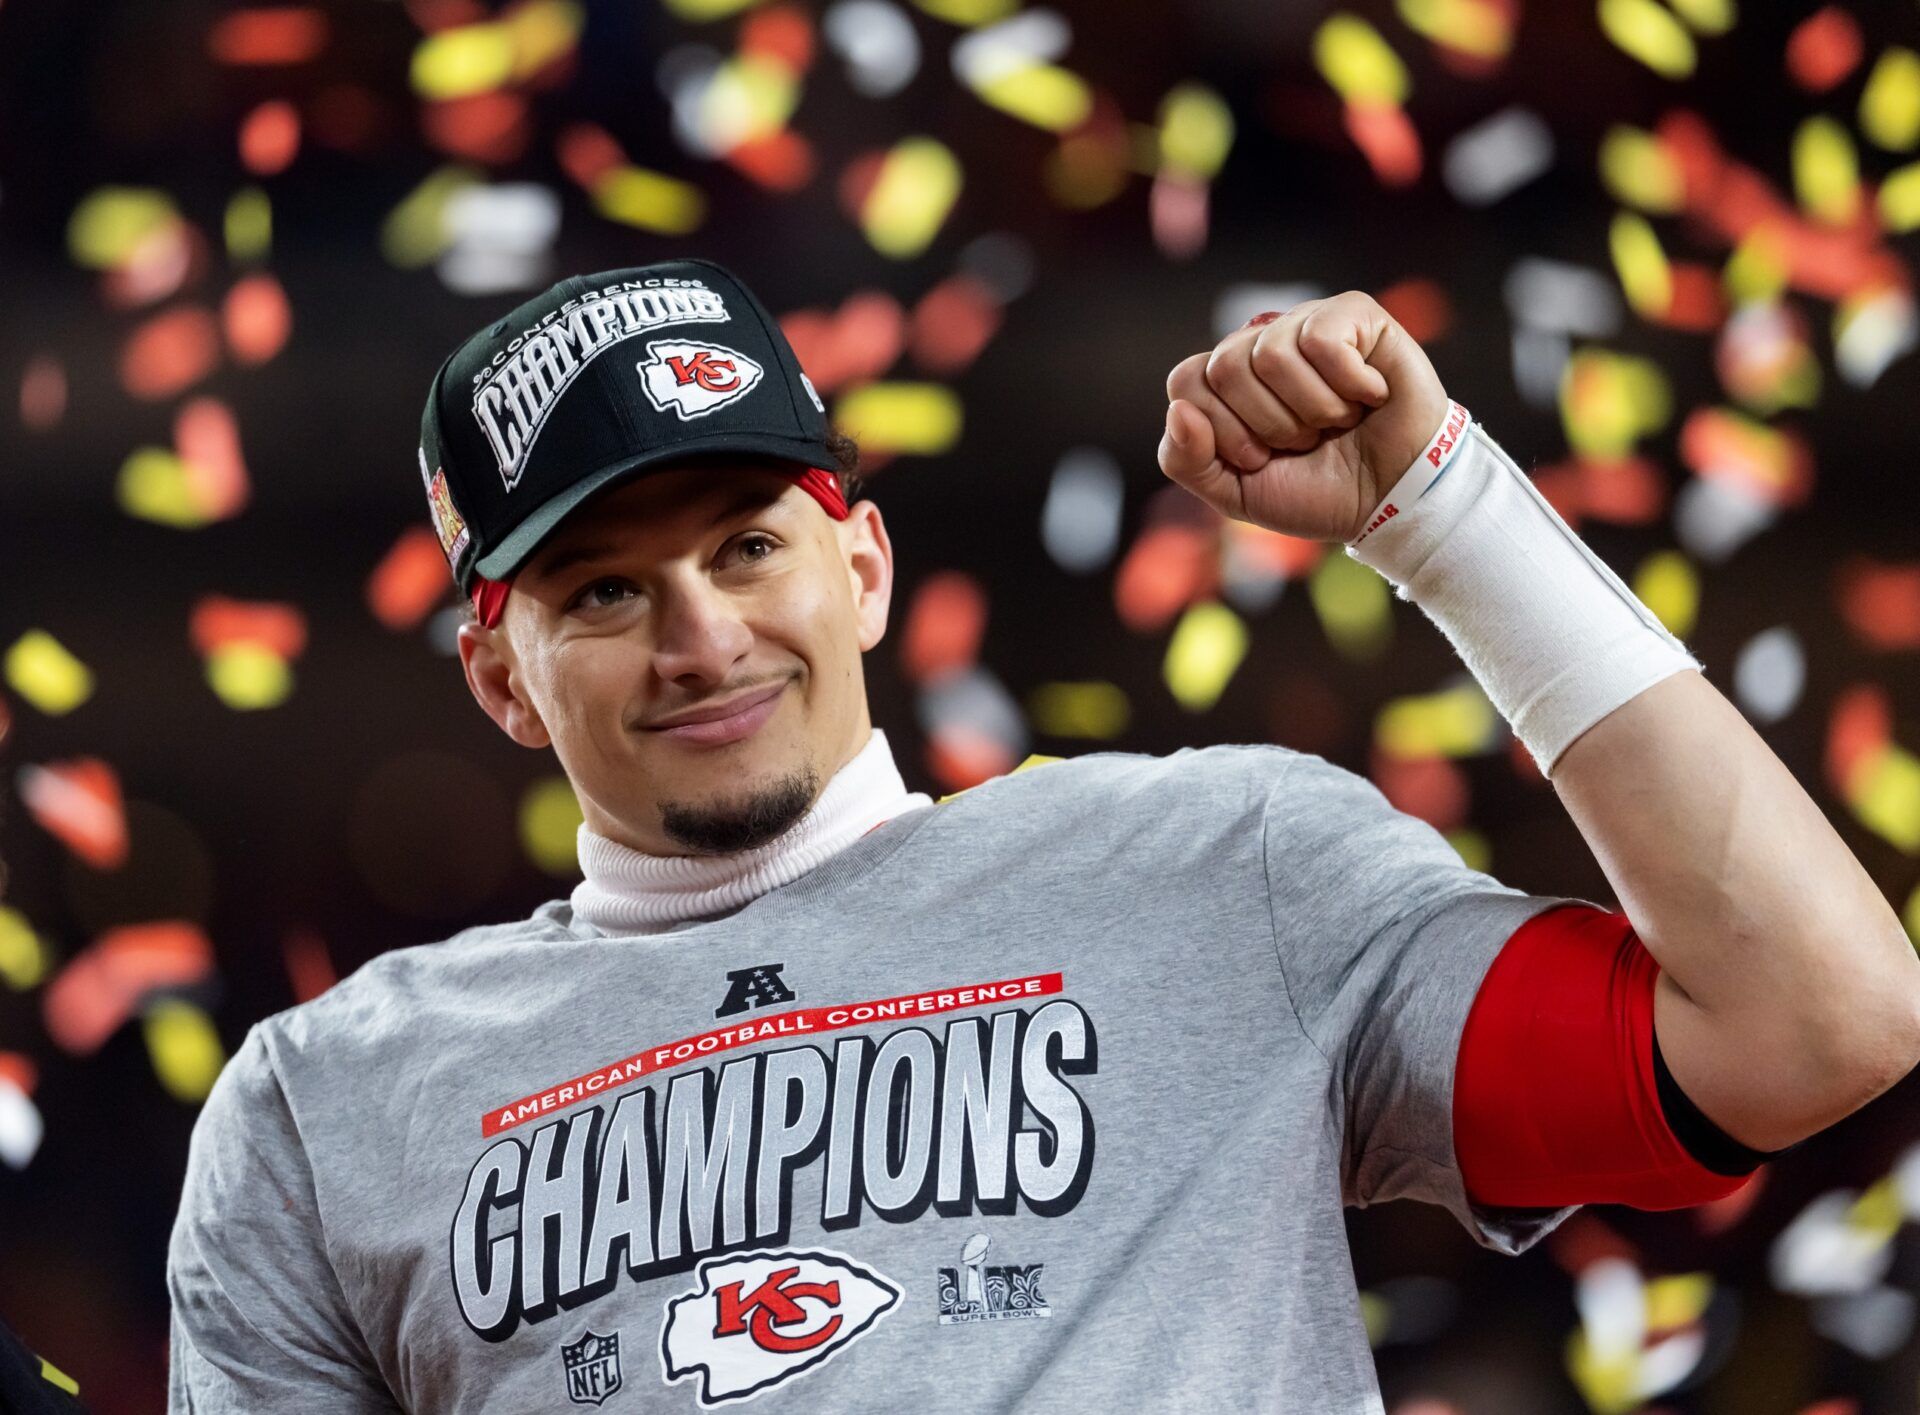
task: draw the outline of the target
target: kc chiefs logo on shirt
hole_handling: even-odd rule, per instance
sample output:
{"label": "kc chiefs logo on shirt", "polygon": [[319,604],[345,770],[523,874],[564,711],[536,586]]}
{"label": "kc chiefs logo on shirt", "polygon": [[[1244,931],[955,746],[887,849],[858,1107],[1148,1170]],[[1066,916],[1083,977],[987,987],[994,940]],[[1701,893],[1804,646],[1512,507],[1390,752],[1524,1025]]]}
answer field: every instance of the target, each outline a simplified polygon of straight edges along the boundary
{"label": "kc chiefs logo on shirt", "polygon": [[746,1398],[821,1364],[869,1329],[903,1299],[904,1291],[886,1276],[838,1252],[812,1249],[752,1252],[708,1260],[699,1266],[697,1289],[669,1301],[661,1335],[661,1361],[667,1382],[700,1376],[699,1399],[703,1407]]}
{"label": "kc chiefs logo on shirt", "polygon": [[637,364],[646,396],[658,411],[673,411],[682,421],[700,417],[743,396],[761,380],[763,370],[759,363],[736,350],[711,343],[682,340],[655,340],[647,346],[648,357]]}

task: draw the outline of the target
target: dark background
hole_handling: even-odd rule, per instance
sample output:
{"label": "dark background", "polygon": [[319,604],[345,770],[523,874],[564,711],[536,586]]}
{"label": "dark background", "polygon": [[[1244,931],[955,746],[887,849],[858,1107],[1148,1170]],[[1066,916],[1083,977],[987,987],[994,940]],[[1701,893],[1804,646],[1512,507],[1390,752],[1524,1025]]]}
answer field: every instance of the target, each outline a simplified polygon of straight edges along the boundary
{"label": "dark background", "polygon": [[[317,935],[341,976],[381,951],[521,914],[572,885],[528,860],[514,833],[519,799],[554,763],[514,747],[476,709],[433,624],[389,630],[367,610],[366,579],[403,531],[424,521],[414,450],[421,400],[437,362],[468,333],[561,276],[698,253],[738,271],[780,316],[877,289],[910,307],[999,232],[1029,254],[1033,276],[978,359],[948,379],[966,410],[959,442],[943,455],[882,457],[871,481],[899,559],[894,635],[867,660],[871,706],[913,788],[955,790],[936,774],[896,640],[917,587],[936,571],[966,571],[991,605],[979,662],[1019,703],[1046,681],[1106,679],[1128,693],[1131,724],[1110,744],[1032,734],[1019,754],[1276,740],[1377,775],[1371,725],[1384,703],[1444,685],[1459,664],[1415,606],[1394,602],[1391,652],[1356,662],[1330,644],[1302,583],[1249,619],[1251,650],[1214,709],[1186,713],[1159,681],[1169,631],[1130,632],[1114,613],[1114,568],[1073,576],[1049,560],[1038,533],[1048,477],[1068,447],[1105,448],[1125,475],[1122,555],[1154,512],[1166,371],[1215,340],[1214,299],[1242,282],[1385,290],[1414,277],[1438,284],[1452,316],[1428,347],[1445,381],[1526,468],[1569,458],[1561,418],[1517,393],[1503,283],[1516,259],[1542,255],[1610,274],[1607,227],[1618,207],[1596,174],[1601,135],[1689,108],[1791,200],[1791,138],[1810,112],[1851,120],[1866,70],[1888,44],[1920,46],[1920,14],[1909,4],[1847,7],[1865,38],[1865,62],[1824,94],[1797,86],[1782,63],[1788,36],[1811,7],[1750,4],[1683,80],[1656,75],[1606,41],[1591,5],[1512,5],[1518,36],[1506,60],[1467,76],[1383,2],[1354,5],[1407,63],[1426,170],[1412,185],[1383,185],[1347,137],[1310,47],[1328,7],[1298,3],[1060,4],[1073,38],[1060,62],[1143,126],[1176,82],[1202,81],[1231,105],[1237,136],[1210,193],[1210,235],[1198,255],[1170,257],[1150,235],[1148,174],[1092,210],[1063,209],[1041,177],[1059,137],[986,106],[956,78],[948,57],[959,27],[907,7],[922,50],[918,74],[892,98],[864,98],[819,38],[791,125],[812,143],[819,169],[797,192],[772,192],[677,143],[655,73],[662,54],[690,41],[731,53],[748,12],[695,22],[657,3],[591,3],[573,56],[528,86],[520,152],[478,163],[437,146],[407,72],[424,30],[493,13],[486,6],[335,2],[319,53],[292,66],[234,66],[211,58],[208,37],[230,6],[3,0],[0,35],[0,390],[17,390],[36,358],[65,370],[65,411],[30,428],[12,391],[0,405],[0,648],[42,627],[94,670],[95,692],[73,712],[49,715],[2,687],[6,898],[48,945],[48,979],[115,925],[185,918],[212,939],[215,970],[166,994],[204,1009],[230,1052],[253,1022],[299,1000],[283,951],[290,934]],[[1586,1398],[1567,1368],[1579,1267],[1610,1244],[1647,1274],[1710,1273],[1706,1359],[1659,1407],[1678,1412],[1914,1410],[1920,1350],[1899,1335],[1866,1355],[1830,1332],[1857,1329],[1859,1308],[1779,1288],[1768,1260],[1778,1235],[1819,1193],[1881,1181],[1915,1137],[1920,1098],[1910,1081],[1765,1171],[1745,1212],[1591,1210],[1518,1260],[1480,1250],[1440,1211],[1401,1203],[1351,1215],[1358,1281],[1390,1316],[1377,1353],[1389,1408],[1408,1414],[1642,1408]],[[164,1404],[167,1241],[195,1111],[160,1087],[137,1014],[93,1054],[70,1054],[47,1033],[43,985],[0,992],[0,1053],[31,1061],[46,1138],[24,1168],[0,1167],[0,1317],[75,1379],[96,1412],[156,1410]],[[1826,376],[1817,406],[1780,415],[1813,449],[1815,493],[1720,564],[1701,564],[1701,613],[1685,637],[1724,693],[1739,649],[1763,629],[1789,625],[1808,657],[1805,693],[1763,733],[1909,920],[1920,863],[1856,817],[1823,765],[1835,697],[1863,683],[1887,694],[1895,742],[1920,744],[1920,681],[1912,647],[1867,643],[1840,611],[1840,568],[1861,554],[1920,574],[1909,447],[1920,365],[1902,358],[1865,389],[1834,374],[1830,303],[1795,292]],[[464,159],[484,181],[540,183],[559,194],[562,216],[547,268],[521,288],[473,296],[381,256],[386,216],[438,166]],[[1609,885],[1550,790],[1505,741],[1454,764],[1472,793],[1462,826],[1479,833],[1490,873],[1520,889],[1612,902]],[[117,374],[122,345],[155,312],[218,301],[247,270],[270,271],[293,308],[292,338],[264,365],[229,360],[175,398],[130,397]],[[114,483],[134,447],[170,445],[174,410],[207,393],[235,412],[253,488],[241,515],[191,531],[123,513]],[[156,302],[117,308],[69,252],[69,218],[107,185],[164,190],[207,246],[192,275]],[[923,254],[893,260],[870,247],[834,192],[859,155],[921,132],[947,143],[966,173],[959,201]],[[206,594],[297,605],[309,632],[289,699],[267,711],[231,711],[211,692],[187,633],[191,607]],[[600,217],[555,157],[556,136],[579,120],[601,124],[638,164],[694,182],[710,204],[697,232],[659,236]],[[16,793],[20,768],[84,757],[110,762],[126,797],[132,852],[117,870],[85,866],[34,821]],[[1489,206],[1463,205],[1439,176],[1446,143],[1479,120],[1518,103],[1547,121],[1557,150],[1550,169]],[[1652,358],[1673,383],[1675,416],[1641,447],[1669,489],[1688,479],[1675,434],[1687,410],[1729,402],[1714,373],[1713,335],[1628,317],[1607,347]],[[292,164],[264,176],[242,164],[235,132],[258,103],[289,100],[307,124]],[[272,253],[245,266],[226,257],[219,232],[228,198],[254,185],[272,200]],[[1622,575],[1676,538],[1661,515],[1632,526],[1590,517],[1580,532]],[[1670,254],[1719,268],[1727,249],[1684,219],[1655,219]],[[1884,1285],[1911,1306],[1917,1257],[1903,1228]],[[350,142],[320,136],[343,101],[364,120]],[[1869,183],[1901,164],[1855,136]],[[405,895],[379,868],[404,861]]]}

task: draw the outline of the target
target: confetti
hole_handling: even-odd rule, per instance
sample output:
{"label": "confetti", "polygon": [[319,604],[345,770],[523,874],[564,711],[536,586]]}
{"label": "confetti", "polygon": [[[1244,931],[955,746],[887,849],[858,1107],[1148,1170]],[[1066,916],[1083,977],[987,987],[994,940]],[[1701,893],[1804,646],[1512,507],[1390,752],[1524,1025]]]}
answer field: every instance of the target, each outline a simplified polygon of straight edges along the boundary
{"label": "confetti", "polygon": [[81,1055],[94,1053],[156,991],[193,985],[205,979],[212,970],[212,946],[198,927],[181,920],[127,926],[109,931],[71,960],[44,991],[42,1011],[49,1036],[66,1051]]}
{"label": "confetti", "polygon": [[17,790],[36,822],[86,863],[99,870],[116,869],[126,861],[129,845],[125,814],[117,773],[102,759],[87,757],[40,766],[24,765],[17,775]]}
{"label": "confetti", "polygon": [[3,664],[7,683],[21,696],[43,713],[55,716],[63,715],[82,705],[93,693],[94,681],[92,672],[47,631],[33,628],[20,636],[8,649]]}

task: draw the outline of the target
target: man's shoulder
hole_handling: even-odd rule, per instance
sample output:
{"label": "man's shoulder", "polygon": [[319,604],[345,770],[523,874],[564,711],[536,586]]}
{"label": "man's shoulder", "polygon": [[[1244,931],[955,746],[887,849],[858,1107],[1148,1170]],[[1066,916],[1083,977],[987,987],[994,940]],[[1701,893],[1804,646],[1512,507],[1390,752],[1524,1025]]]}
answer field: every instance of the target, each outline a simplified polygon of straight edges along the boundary
{"label": "man's shoulder", "polygon": [[289,1050],[303,1052],[354,1036],[366,1039],[412,1032],[424,1008],[456,998],[470,985],[485,987],[488,968],[499,963],[502,952],[569,937],[570,906],[563,900],[551,900],[523,918],[469,927],[443,939],[394,949],[377,955],[317,996],[264,1018],[256,1026],[268,1050],[278,1055]]}
{"label": "man's shoulder", "polygon": [[1016,770],[946,799],[940,809],[958,818],[1019,813],[1044,815],[1148,812],[1161,814],[1187,807],[1203,810],[1242,806],[1263,799],[1292,763],[1306,754],[1276,744],[1218,744],[1180,748],[1166,755],[1119,751],[1090,752]]}

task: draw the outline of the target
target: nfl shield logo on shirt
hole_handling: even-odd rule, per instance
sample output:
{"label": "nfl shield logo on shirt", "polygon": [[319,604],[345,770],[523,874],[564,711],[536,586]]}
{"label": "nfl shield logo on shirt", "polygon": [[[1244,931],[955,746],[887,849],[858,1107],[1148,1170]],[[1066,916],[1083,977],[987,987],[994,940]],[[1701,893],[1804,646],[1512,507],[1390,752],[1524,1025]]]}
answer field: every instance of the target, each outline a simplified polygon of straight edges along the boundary
{"label": "nfl shield logo on shirt", "polygon": [[622,1379],[618,1333],[602,1337],[589,1330],[576,1341],[561,1347],[568,1397],[573,1403],[599,1405],[622,1388]]}
{"label": "nfl shield logo on shirt", "polygon": [[758,383],[763,373],[759,363],[736,350],[703,341],[657,340],[647,344],[647,358],[636,365],[646,395],[657,411],[671,410],[683,421],[702,416],[741,397]]}

